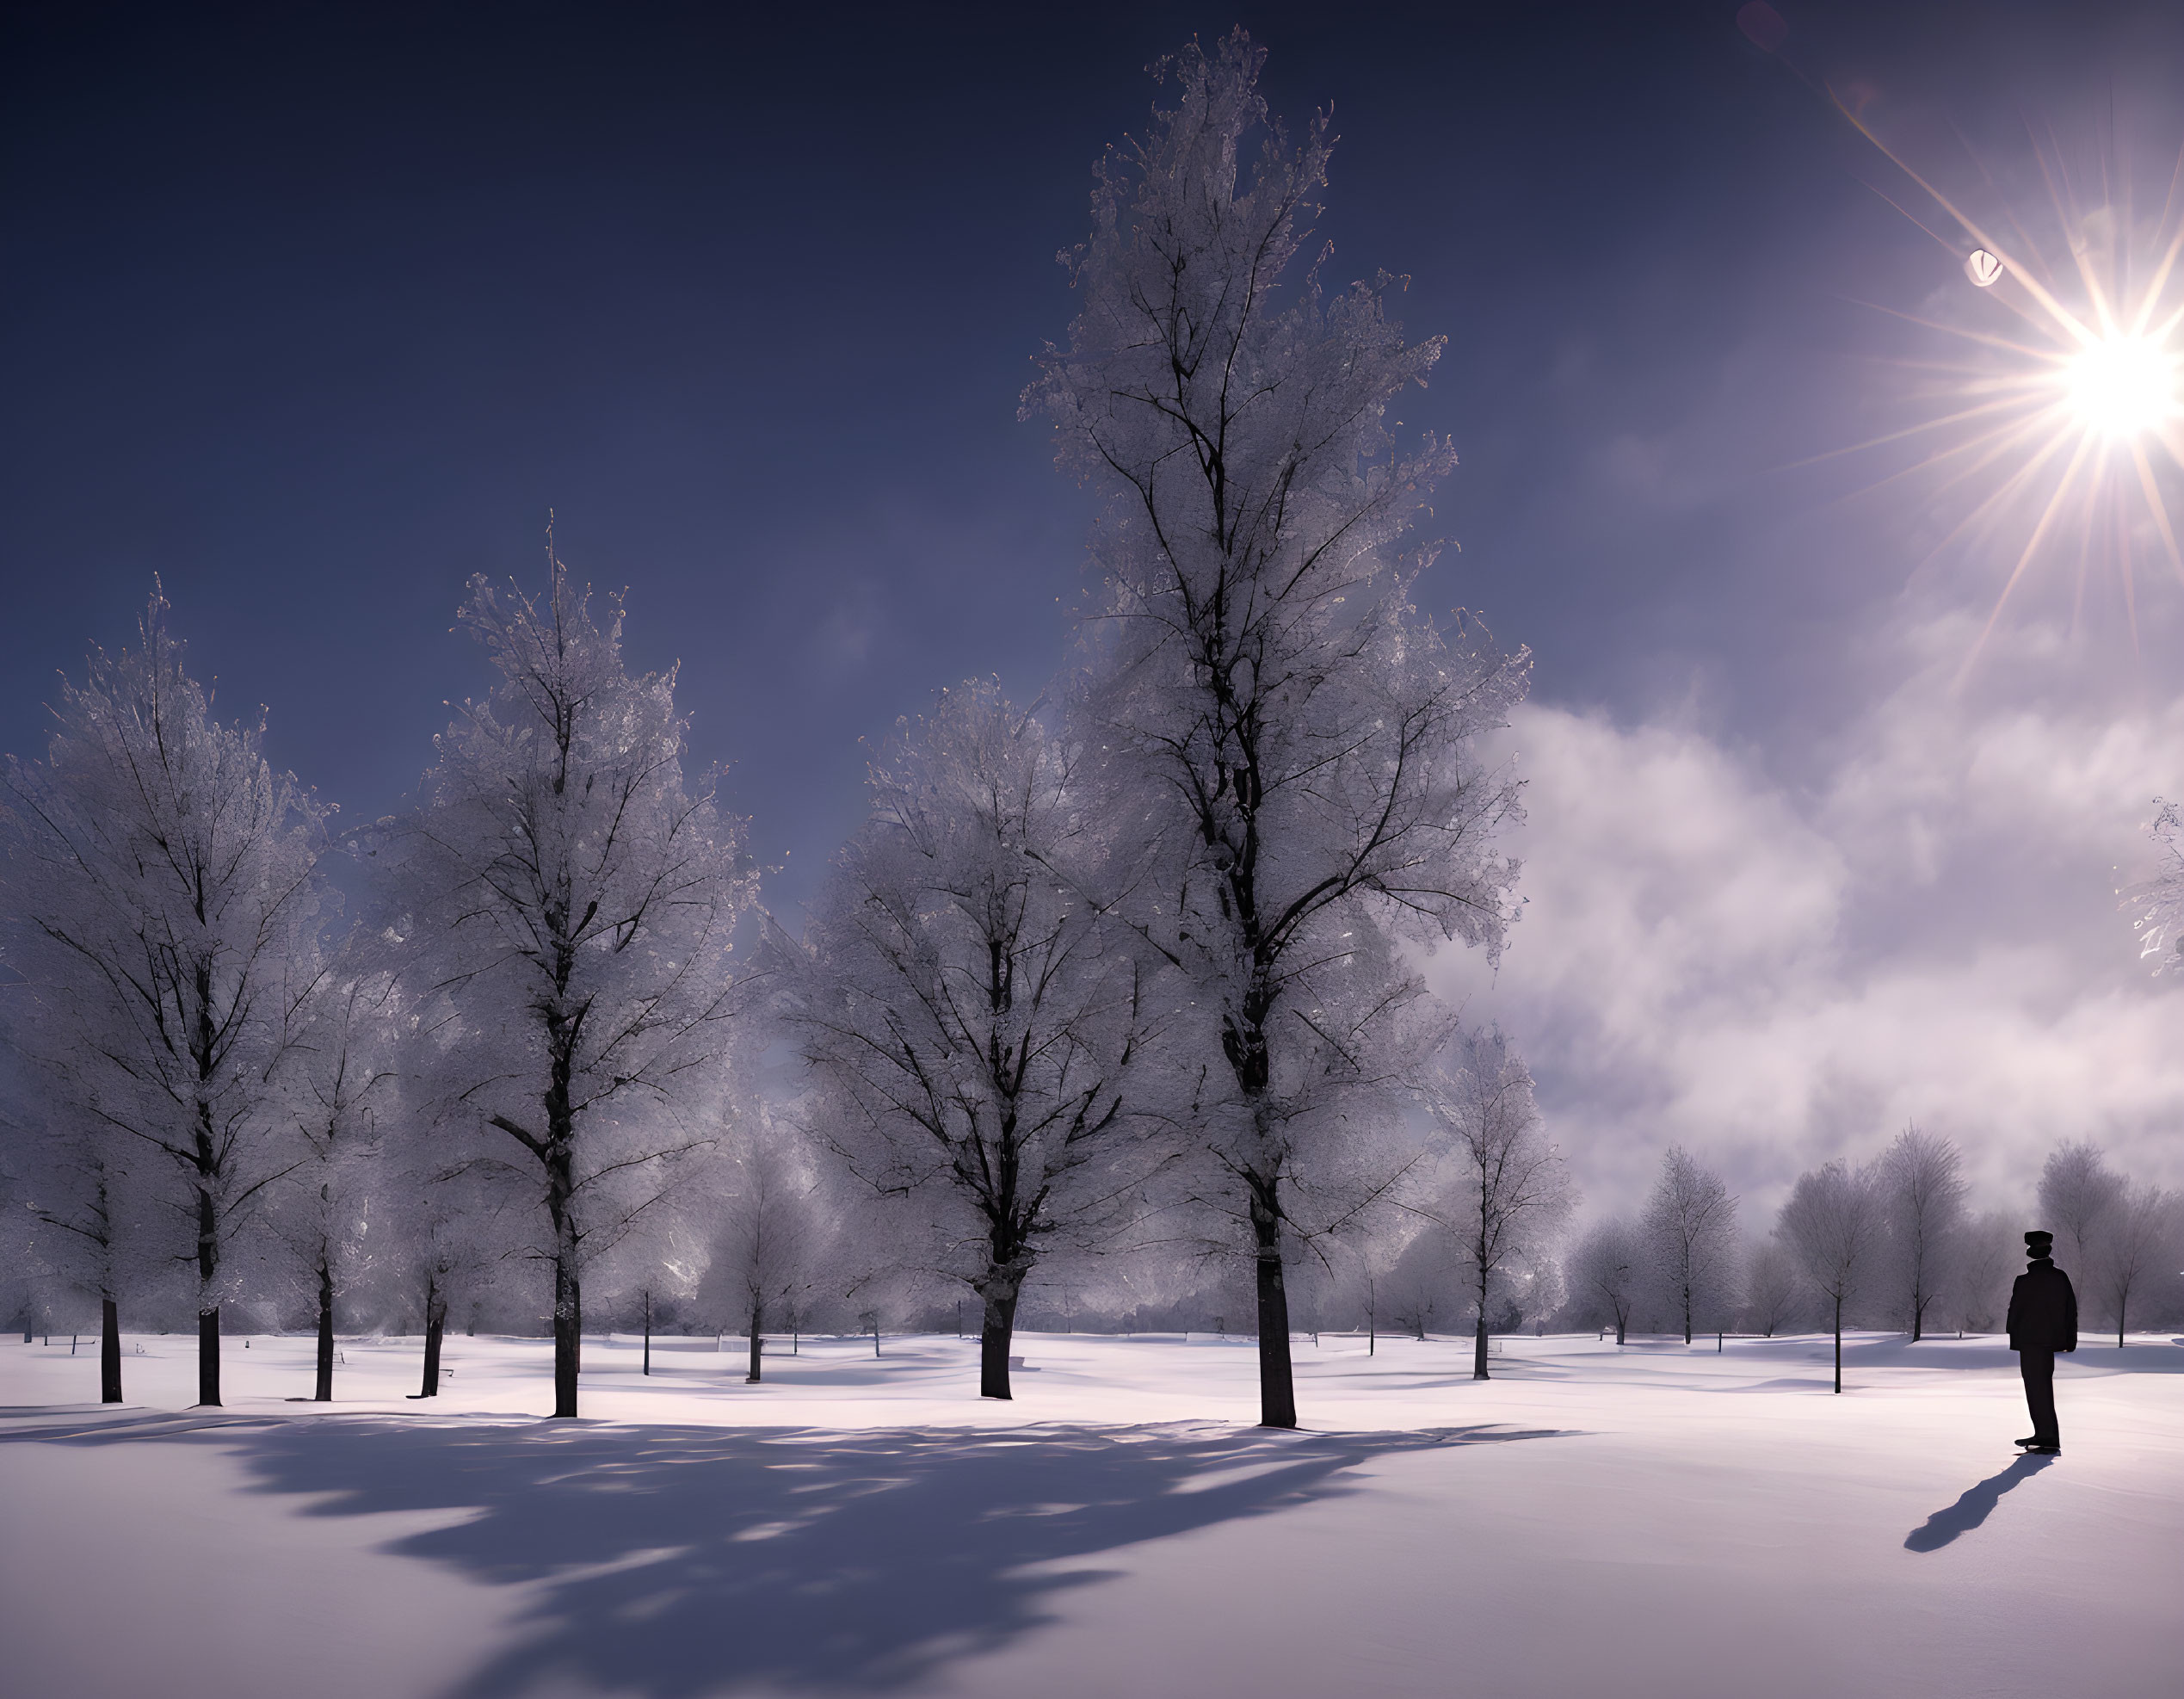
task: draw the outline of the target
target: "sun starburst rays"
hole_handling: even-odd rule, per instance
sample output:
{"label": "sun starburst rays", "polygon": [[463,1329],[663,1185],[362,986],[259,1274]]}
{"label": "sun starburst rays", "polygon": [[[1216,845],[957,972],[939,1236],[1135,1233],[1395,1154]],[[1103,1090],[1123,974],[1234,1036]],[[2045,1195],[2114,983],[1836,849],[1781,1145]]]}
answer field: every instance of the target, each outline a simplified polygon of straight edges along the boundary
{"label": "sun starburst rays", "polygon": [[[2096,566],[2113,571],[2135,646],[2140,601],[2133,579],[2133,535],[2153,541],[2181,584],[2184,560],[2163,488],[2165,474],[2184,466],[2184,300],[2177,299],[2184,245],[2184,155],[2180,155],[2159,219],[2140,225],[2131,210],[2127,173],[2112,170],[2104,153],[2092,205],[2073,182],[2053,137],[2032,145],[2061,245],[2041,243],[2005,197],[1998,221],[2010,239],[2002,240],[1905,161],[1838,98],[1843,116],[1977,244],[1966,270],[1978,286],[1979,318],[1966,311],[1961,322],[1869,303],[1893,318],[1954,340],[1968,350],[1965,360],[1903,360],[1887,362],[1916,379],[1908,398],[1925,417],[1818,459],[1914,444],[1923,451],[1866,488],[1925,479],[1930,497],[1967,503],[1926,559],[1962,549],[1990,558],[2002,579],[1981,635],[1963,664],[1967,675],[2021,585],[2051,562],[2071,567],[2073,624],[2082,617],[2088,584]],[[1963,260],[1963,249],[1937,234]]]}

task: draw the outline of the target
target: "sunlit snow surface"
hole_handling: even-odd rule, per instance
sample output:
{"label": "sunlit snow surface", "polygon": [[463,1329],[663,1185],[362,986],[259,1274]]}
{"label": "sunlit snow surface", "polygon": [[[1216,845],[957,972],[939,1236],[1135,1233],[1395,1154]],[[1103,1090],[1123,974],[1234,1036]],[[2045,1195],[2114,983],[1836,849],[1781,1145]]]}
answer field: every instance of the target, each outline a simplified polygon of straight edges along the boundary
{"label": "sunlit snow surface", "polygon": [[345,1340],[331,1410],[287,1401],[310,1388],[308,1339],[228,1340],[225,1412],[179,1414],[194,1388],[190,1340],[132,1339],[126,1410],[101,1412],[91,1350],[0,1342],[0,1685],[14,1699],[642,1696],[904,1693],[1040,1696],[2169,1696],[2176,1691],[2184,1570],[2184,1345],[2155,1336],[2082,1349],[2058,1377],[2067,1455],[2046,1464],[2012,1461],[2026,1419],[2011,1358],[1996,1340],[1856,1339],[1844,1397],[1829,1396],[1825,1339],[1629,1347],[1569,1338],[1508,1341],[1488,1384],[1471,1381],[1466,1343],[1299,1338],[1301,1435],[1255,1431],[1249,1343],[1029,1336],[1014,1406],[978,1402],[972,1344],[940,1338],[811,1342],[747,1387],[738,1341],[657,1344],[649,1381],[630,1340],[587,1342],[583,1422],[552,1424],[543,1343],[451,1338],[445,1394],[416,1402],[416,1342]]}

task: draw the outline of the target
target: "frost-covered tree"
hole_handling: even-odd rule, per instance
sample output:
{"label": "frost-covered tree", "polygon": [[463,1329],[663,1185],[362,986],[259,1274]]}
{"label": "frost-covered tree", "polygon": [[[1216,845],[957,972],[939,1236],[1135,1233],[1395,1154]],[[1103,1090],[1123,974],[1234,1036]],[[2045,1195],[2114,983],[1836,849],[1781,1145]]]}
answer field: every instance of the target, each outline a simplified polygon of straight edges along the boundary
{"label": "frost-covered tree", "polygon": [[2178,1195],[2150,1183],[2125,1183],[2104,1217],[2104,1229],[2096,1252],[2084,1271],[2085,1284],[2096,1311],[2113,1317],[2119,1349],[2124,1344],[2129,1308],[2134,1295],[2143,1298],[2149,1287],[2176,1270],[2184,1251],[2184,1202]]}
{"label": "frost-covered tree", "polygon": [[[75,1113],[64,1088],[48,1102],[16,1102],[0,1118],[0,1204],[15,1218],[0,1250],[15,1274],[97,1304],[100,1314],[101,1401],[118,1404],[123,1398],[119,1313],[126,1283],[142,1281],[145,1239],[119,1134],[98,1120]],[[15,1080],[18,1090],[33,1081]]]}
{"label": "frost-covered tree", "polygon": [[[1355,1257],[1348,1288],[1354,1294],[1357,1310],[1368,1337],[1368,1355],[1377,1355],[1377,1339],[1384,1321],[1393,1322],[1397,1288],[1392,1283],[1408,1244],[1380,1230],[1357,1237],[1349,1246]],[[1415,1220],[1406,1214],[1399,1217],[1408,1225]]]}
{"label": "frost-covered tree", "polygon": [[132,650],[92,653],[84,684],[65,683],[44,763],[8,758],[4,779],[6,955],[38,1004],[37,1040],[71,1121],[96,1120],[135,1153],[126,1165],[195,1278],[200,1404],[219,1404],[219,1318],[233,1249],[271,1187],[297,1158],[287,1140],[281,1094],[300,1009],[316,986],[324,897],[316,874],[327,808],[262,756],[262,723],[219,724],[207,695],[184,671],[182,646],[168,632],[165,600],[155,592]]}
{"label": "frost-covered tree", "polygon": [[900,734],[872,776],[868,819],[842,854],[801,944],[773,934],[780,1015],[811,1074],[814,1130],[861,1183],[904,1203],[898,1218],[920,1242],[906,1257],[968,1287],[982,1301],[981,1395],[1008,1399],[1009,1344],[1025,1280],[1052,1253],[1101,1245],[1144,1207],[1144,1187],[1169,1149],[1172,1116],[1188,1103],[1188,1083],[1154,1082],[1146,1044],[1161,1019],[1153,967],[1126,948],[1089,890],[1100,883],[1102,843],[1064,751],[991,685],[972,683],[943,694],[932,715]]}
{"label": "frost-covered tree", "polygon": [[2003,1323],[2014,1276],[2021,1270],[2023,1258],[2022,1223],[2015,1212],[1997,1210],[1983,1213],[1968,1220],[1959,1239],[1959,1253],[1952,1268],[1952,1300],[1963,1329],[1973,1331],[1996,1331]]}
{"label": "frost-covered tree", "polygon": [[758,1383],[762,1378],[763,1341],[769,1328],[782,1331],[807,1303],[827,1260],[830,1226],[814,1174],[784,1129],[755,1109],[743,1137],[735,1141],[718,1183],[725,1194],[710,1234],[710,1257],[697,1288],[697,1307],[702,1315],[743,1328],[748,1344],[747,1382]]}
{"label": "frost-covered tree", "polygon": [[2038,1186],[2037,1199],[2042,1222],[2055,1237],[2063,1267],[2082,1272],[2092,1267],[2126,1187],[2124,1177],[2108,1165],[2100,1147],[2088,1140],[2059,1145],[2046,1158]]}
{"label": "frost-covered tree", "polygon": [[1967,1188],[1961,1176],[1961,1156],[1953,1142],[1921,1131],[1913,1124],[1899,1135],[1880,1158],[1877,1173],[1886,1210],[1894,1307],[1899,1312],[1914,1342],[1921,1338],[1928,1311],[1951,1282],[1953,1262],[1960,1249]]}
{"label": "frost-covered tree", "polygon": [[447,1132],[405,1089],[411,1082],[396,1081],[397,1103],[381,1106],[380,1165],[375,1189],[374,1262],[386,1281],[400,1313],[416,1318],[422,1337],[420,1398],[437,1395],[441,1387],[444,1342],[448,1319],[460,1305],[473,1309],[503,1265],[521,1256],[532,1238],[523,1200],[496,1183],[495,1165],[462,1140],[449,1141]]}
{"label": "frost-covered tree", "polygon": [[1844,1312],[1879,1276],[1886,1251],[1886,1202],[1871,1170],[1853,1170],[1839,1158],[1800,1176],[1780,1214],[1775,1231],[1796,1255],[1808,1279],[1832,1306],[1835,1393],[1842,1392],[1842,1336]]}
{"label": "frost-covered tree", "polygon": [[1200,1123],[1255,1260],[1263,1422],[1295,1425],[1283,1254],[1285,1234],[1323,1225],[1292,1220],[1317,1166],[1396,1110],[1395,1030],[1416,989],[1389,935],[1500,948],[1515,868],[1492,850],[1496,830],[1518,812],[1515,782],[1479,759],[1477,736],[1501,724],[1527,688],[1527,658],[1499,656],[1475,623],[1447,636],[1416,611],[1411,592],[1434,552],[1412,529],[1454,456],[1445,442],[1400,448],[1388,411],[1438,359],[1439,339],[1408,344],[1385,311],[1386,277],[1328,294],[1318,263],[1300,263],[1332,143],[1323,113],[1293,142],[1270,119],[1255,84],[1263,54],[1239,30],[1207,53],[1194,44],[1157,68],[1176,90],[1144,138],[1096,167],[1091,240],[1066,258],[1080,301],[1065,346],[1047,348],[1023,409],[1052,423],[1061,465],[1095,482],[1107,499],[1092,547],[1102,579],[1089,611],[1087,732],[1137,782],[1132,800],[1106,812],[1151,849],[1158,874],[1132,916],[1149,944],[1184,971],[1205,1029],[1198,1052],[1218,1090]]}
{"label": "frost-covered tree", "polygon": [[310,1286],[316,1314],[315,1402],[332,1399],[336,1299],[351,1290],[368,1268],[367,1237],[381,1176],[379,1112],[392,1095],[399,1007],[390,973],[361,966],[354,954],[329,972],[304,1012],[291,1066],[289,1101],[298,1158],[274,1200],[276,1225]]}
{"label": "frost-covered tree", "polygon": [[1619,1346],[1627,1343],[1628,1331],[1647,1282],[1649,1273],[1645,1244],[1638,1223],[1619,1215],[1598,1222],[1579,1239],[1569,1258],[1567,1274],[1574,1302],[1587,1314],[1613,1324]]}
{"label": "frost-covered tree", "polygon": [[1470,1297],[1474,1323],[1474,1379],[1488,1379],[1490,1305],[1515,1276],[1533,1268],[1561,1228],[1575,1202],[1571,1183],[1558,1152],[1545,1137],[1528,1071],[1498,1029],[1487,1028],[1459,1035],[1453,1067],[1433,1080],[1427,1101],[1439,1135],[1451,1153],[1456,1175],[1453,1198],[1444,1217]]}
{"label": "frost-covered tree", "polygon": [[1779,1240],[1771,1237],[1748,1243],[1744,1252],[1743,1325],[1750,1331],[1769,1338],[1797,1319],[1805,1307],[1798,1268],[1789,1249]]}
{"label": "frost-covered tree", "polygon": [[1691,1344],[1695,1325],[1723,1323],[1735,1302],[1739,1244],[1736,1223],[1736,1199],[1730,1195],[1720,1177],[1700,1165],[1684,1147],[1676,1145],[1664,1154],[1662,1168],[1639,1223],[1655,1294],[1667,1315],[1681,1322],[1685,1344]]}
{"label": "frost-covered tree", "polygon": [[417,1053],[450,1138],[484,1129],[530,1199],[540,1230],[531,1251],[552,1268],[556,1417],[577,1415],[583,1272],[669,1190],[676,1163],[705,1143],[694,1109],[711,1102],[738,1004],[726,965],[732,930],[756,895],[739,822],[716,808],[712,783],[685,779],[685,722],[676,711],[674,672],[632,677],[623,664],[619,600],[602,621],[548,545],[549,583],[539,596],[473,578],[460,617],[488,653],[500,681],[485,701],[468,702],[437,744],[438,763],[424,777],[423,808],[376,835],[396,898],[393,928],[409,954],[409,994],[435,1000],[431,1044]]}
{"label": "frost-covered tree", "polygon": [[1406,1332],[1422,1342],[1440,1320],[1456,1318],[1464,1283],[1464,1271],[1453,1232],[1437,1223],[1429,1223],[1411,1235],[1373,1282],[1371,1294],[1373,1307],[1395,1330]]}

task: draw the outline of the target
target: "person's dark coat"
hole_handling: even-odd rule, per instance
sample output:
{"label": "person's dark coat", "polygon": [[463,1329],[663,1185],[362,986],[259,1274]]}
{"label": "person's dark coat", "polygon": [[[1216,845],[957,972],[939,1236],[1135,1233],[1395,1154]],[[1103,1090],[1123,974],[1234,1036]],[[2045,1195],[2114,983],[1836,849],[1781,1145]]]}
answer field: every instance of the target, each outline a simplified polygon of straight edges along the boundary
{"label": "person's dark coat", "polygon": [[2007,1320],[2009,1347],[2016,1351],[2074,1351],[2077,1343],[2077,1307],[2074,1290],[2067,1275],[2051,1262],[2035,1262],[2014,1281]]}

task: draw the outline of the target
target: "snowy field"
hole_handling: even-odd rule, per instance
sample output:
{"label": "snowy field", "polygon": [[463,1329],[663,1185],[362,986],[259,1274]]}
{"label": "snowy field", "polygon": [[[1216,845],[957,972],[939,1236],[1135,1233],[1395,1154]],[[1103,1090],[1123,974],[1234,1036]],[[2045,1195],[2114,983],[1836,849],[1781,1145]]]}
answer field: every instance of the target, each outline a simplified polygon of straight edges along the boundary
{"label": "snowy field", "polygon": [[101,1412],[92,1346],[0,1344],[0,1684],[10,1699],[370,1699],[874,1693],[1044,1696],[2176,1696],[2184,1679],[2184,1340],[2085,1346],[2058,1374],[2065,1455],[2013,1461],[2026,1418],[2011,1356],[1995,1340],[1857,1339],[1848,1393],[1830,1396],[1825,1339],[1616,1347],[1571,1338],[1507,1341],[1489,1384],[1469,1380],[1467,1342],[1299,1338],[1301,1434],[1256,1431],[1249,1343],[1031,1335],[1013,1407],[976,1399],[974,1343],[929,1338],[813,1342],[746,1387],[738,1341],[658,1343],[647,1381],[633,1340],[587,1341],[583,1422],[552,1424],[546,1343],[451,1337],[443,1397],[415,1401],[417,1342],[344,1340],[333,1407],[288,1401],[310,1389],[308,1338],[228,1340],[225,1411],[192,1415],[192,1340],[133,1337],[124,1366],[130,1406]]}

